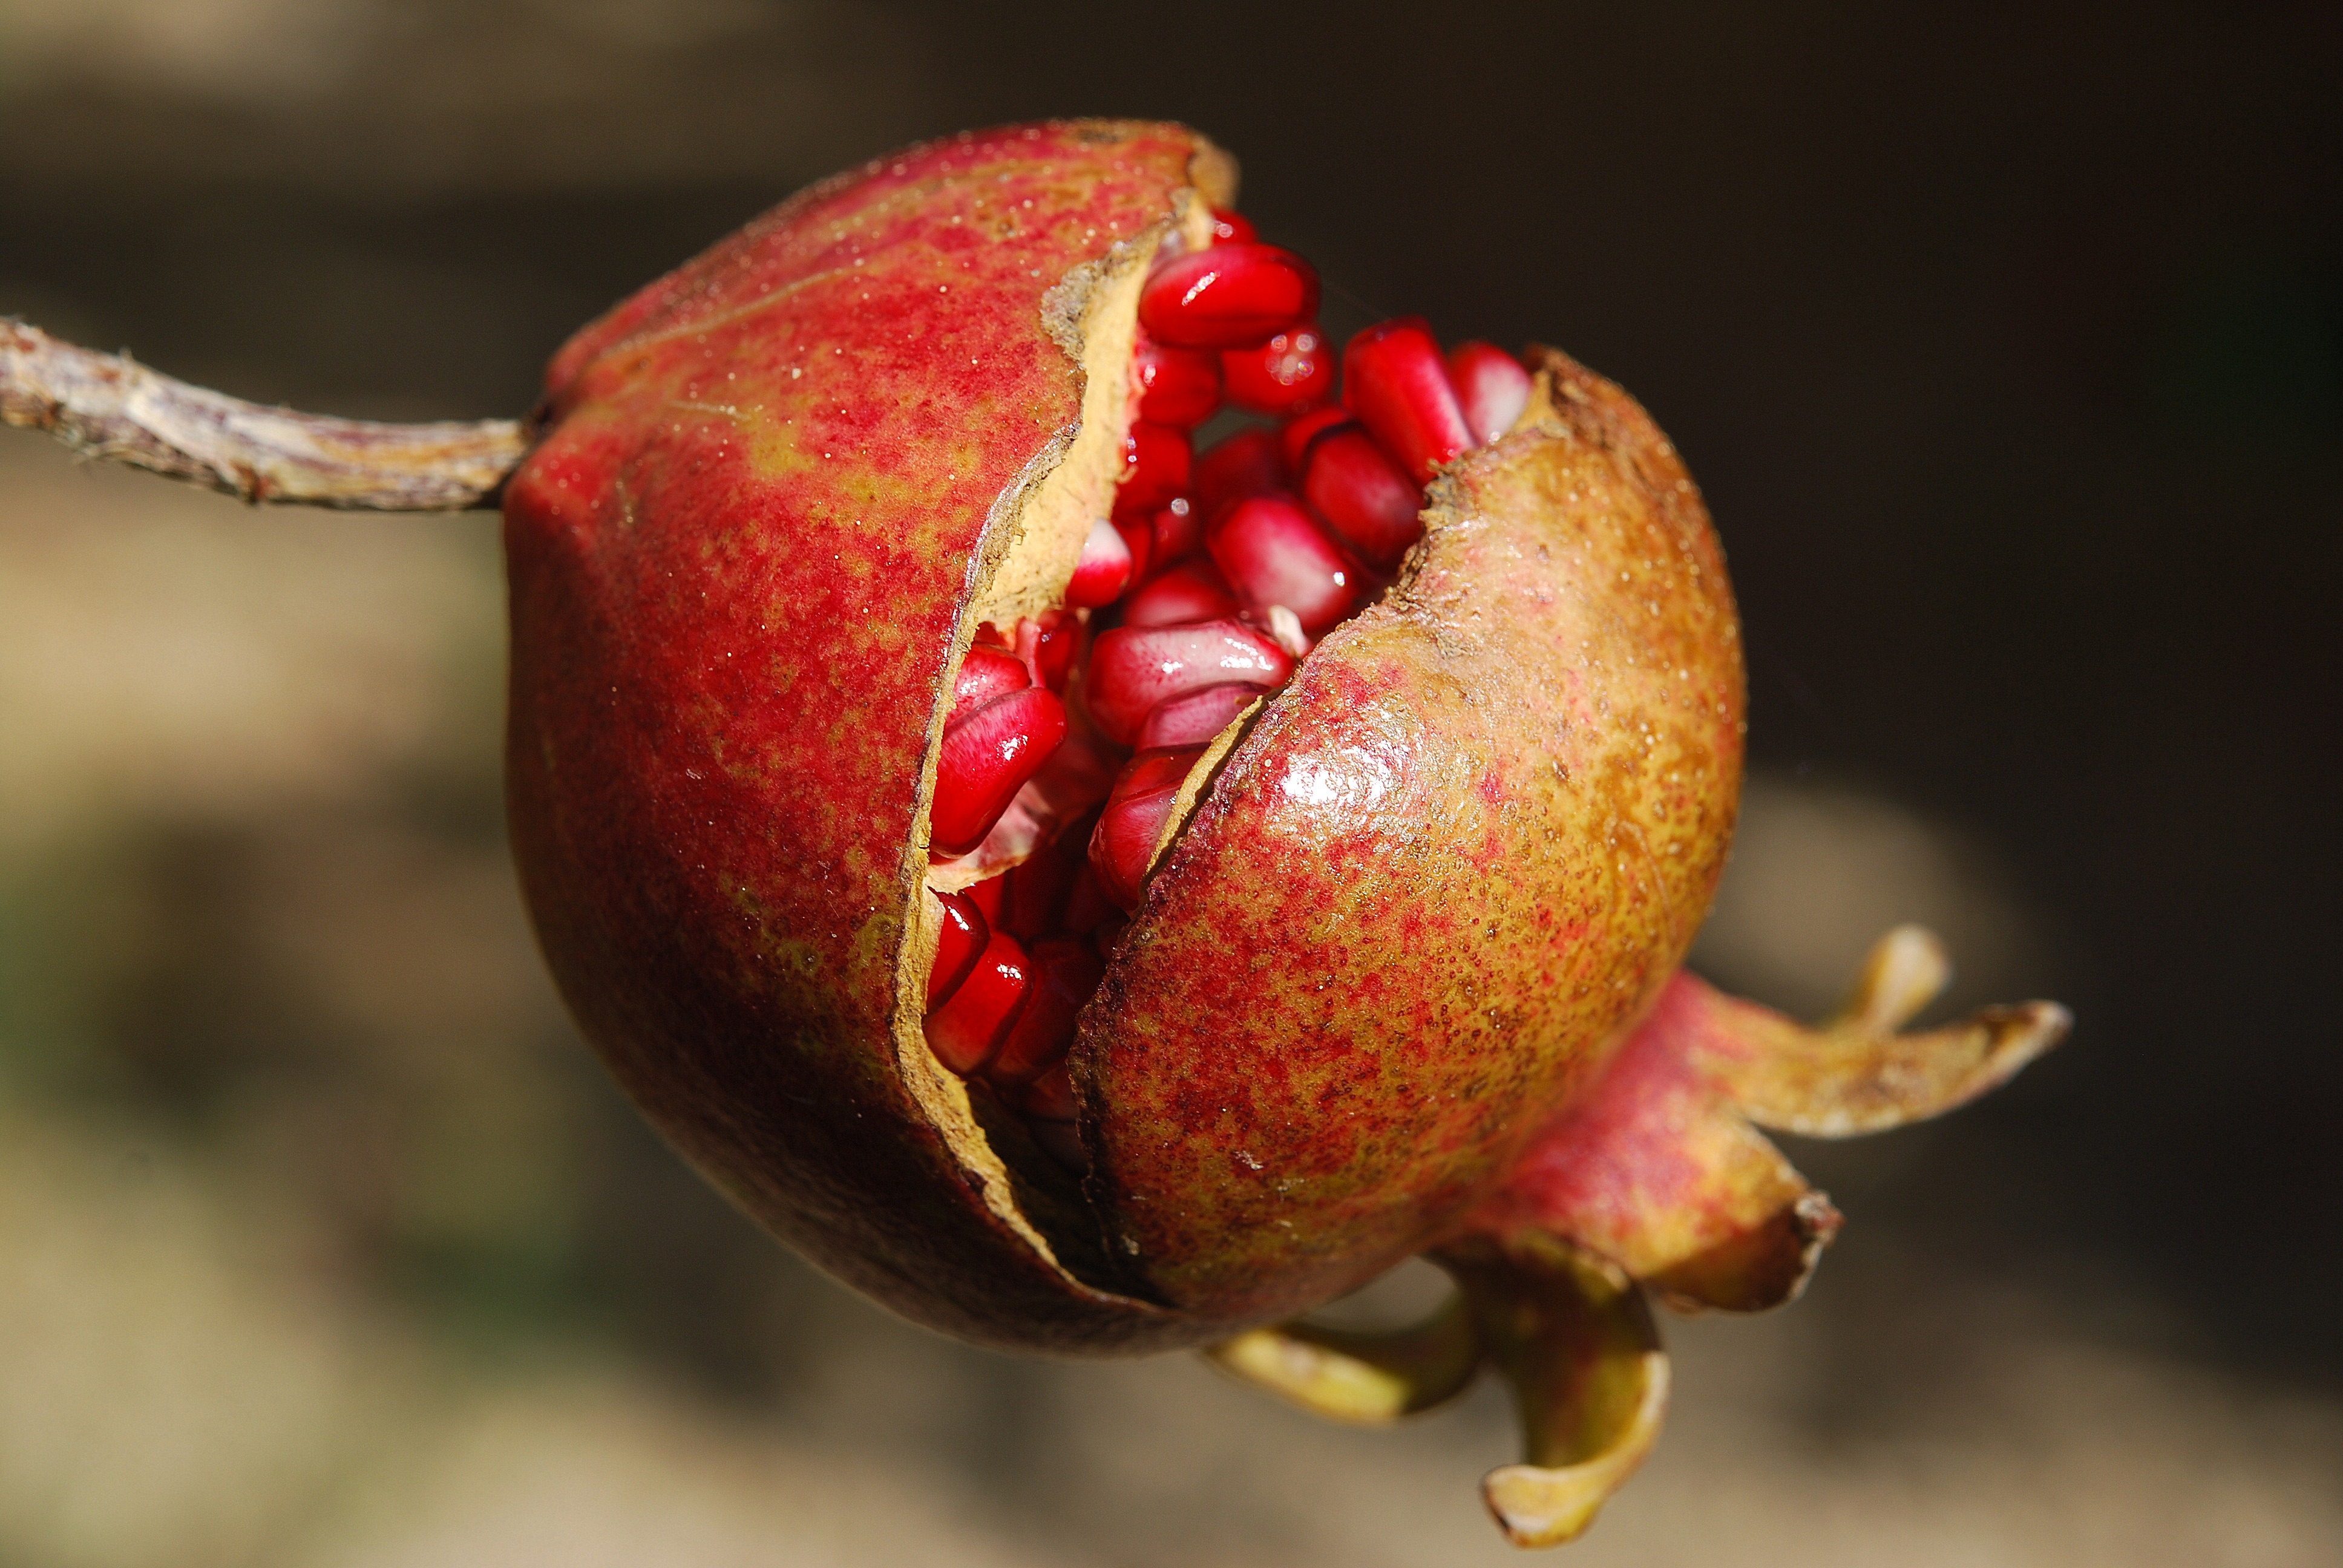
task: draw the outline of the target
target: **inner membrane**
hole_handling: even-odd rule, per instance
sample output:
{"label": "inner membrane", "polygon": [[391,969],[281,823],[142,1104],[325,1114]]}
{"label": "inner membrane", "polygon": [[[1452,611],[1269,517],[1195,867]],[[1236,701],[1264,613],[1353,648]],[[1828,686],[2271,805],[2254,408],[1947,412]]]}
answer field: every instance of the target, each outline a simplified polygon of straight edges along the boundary
{"label": "inner membrane", "polygon": [[[1078,1018],[1204,776],[1256,705],[1287,682],[1319,638],[1383,594],[1422,529],[1423,487],[1443,463],[1508,431],[1530,402],[1532,379],[1516,358],[1484,342],[1443,347],[1422,318],[1400,317],[1362,330],[1338,354],[1316,326],[1320,282],[1306,259],[1260,240],[1245,218],[1221,212],[1203,244],[1167,241],[1141,286],[1127,390],[1121,469],[1109,516],[1093,518],[1061,605],[983,626],[961,665],[943,736],[931,809],[930,890],[942,930],[928,983],[923,1033],[939,1063],[1023,1119],[1041,1146],[1071,1170],[1085,1166],[1067,1060]],[[1224,408],[1248,417],[1245,427],[1199,453],[1192,432]]]}

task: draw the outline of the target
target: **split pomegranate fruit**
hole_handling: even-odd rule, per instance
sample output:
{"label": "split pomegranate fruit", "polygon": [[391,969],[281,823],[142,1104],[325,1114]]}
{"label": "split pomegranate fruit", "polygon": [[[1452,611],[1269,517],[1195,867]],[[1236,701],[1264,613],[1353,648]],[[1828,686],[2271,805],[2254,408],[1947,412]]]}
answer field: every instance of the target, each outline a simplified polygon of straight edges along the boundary
{"label": "split pomegranate fruit", "polygon": [[[746,1209],[820,1264],[911,1319],[988,1344],[1071,1352],[1208,1345],[1228,1369],[1337,1418],[1385,1421],[1441,1401],[1493,1365],[1520,1392],[1531,1456],[1484,1483],[1489,1506],[1524,1544],[1574,1535],[1651,1442],[1667,1383],[1645,1297],[1743,1311],[1787,1300],[1839,1221],[1755,1126],[1835,1136],[1933,1114],[1998,1081],[2057,1036],[2064,1015],[2038,1002],[1920,1034],[1898,1030],[1944,980],[1943,956],[1922,932],[1889,933],[1840,1016],[1813,1030],[1717,993],[1680,968],[1726,859],[1743,763],[1744,687],[1736,617],[1719,543],[1679,454],[1626,394],[1556,351],[1449,341],[1413,317],[1330,337],[1313,268],[1238,216],[1231,160],[1177,125],[1071,121],[967,135],[915,148],[810,188],[588,327],[559,352],[504,498],[513,621],[508,772],[513,843],[545,952],[588,1037],[674,1144]],[[1433,1320],[1382,1335],[1331,1332],[1304,1314],[1421,1252],[1460,1287]]]}

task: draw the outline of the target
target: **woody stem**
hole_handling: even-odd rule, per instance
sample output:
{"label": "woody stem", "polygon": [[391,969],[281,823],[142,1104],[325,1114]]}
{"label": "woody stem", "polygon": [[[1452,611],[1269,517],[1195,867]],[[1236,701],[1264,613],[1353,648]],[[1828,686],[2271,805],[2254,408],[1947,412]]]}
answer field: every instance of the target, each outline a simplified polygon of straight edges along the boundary
{"label": "woody stem", "polygon": [[82,455],[129,464],[247,499],[369,510],[458,510],[492,504],[504,481],[528,449],[528,433],[511,419],[404,425],[345,419],[266,407],[160,375],[125,357],[85,350],[20,322],[0,319],[0,422],[48,432]]}

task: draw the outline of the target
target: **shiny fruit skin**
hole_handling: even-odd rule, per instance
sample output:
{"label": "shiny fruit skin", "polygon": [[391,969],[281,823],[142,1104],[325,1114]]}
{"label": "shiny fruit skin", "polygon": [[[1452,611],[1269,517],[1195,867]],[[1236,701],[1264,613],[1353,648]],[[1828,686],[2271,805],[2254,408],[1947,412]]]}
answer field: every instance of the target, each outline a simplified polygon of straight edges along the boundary
{"label": "shiny fruit skin", "polygon": [[1071,1059],[1096,1160],[1091,1187],[1152,1294],[1194,1310],[1265,1319],[1303,1312],[1433,1241],[1463,1204],[1500,1180],[1532,1131],[1578,1088],[1682,961],[1722,871],[1738,797],[1745,703],[1735,614],[1717,539],[1674,450],[1624,392],[1550,351],[1541,361],[1557,393],[1537,427],[1463,457],[1432,485],[1427,535],[1391,596],[1331,632],[1234,753],[1153,879]]}
{"label": "shiny fruit skin", "polygon": [[1464,456],[1432,484],[1431,528],[1386,599],[1332,633],[1233,749],[1146,889],[1069,1062],[1094,1162],[1085,1204],[1044,1191],[940,1126],[900,1037],[926,984],[904,956],[927,863],[918,819],[976,558],[999,500],[1080,417],[1080,379],[1049,292],[1072,270],[1166,219],[1192,177],[1215,206],[1233,196],[1210,144],[1176,126],[1093,122],[1011,129],[930,144],[808,191],[581,332],[549,371],[545,439],[507,491],[514,631],[510,810],[525,891],[563,994],[619,1079],[681,1151],[760,1221],[828,1270],[915,1320],[980,1342],[1078,1352],[1167,1348],[1304,1310],[1430,1243],[1501,1180],[1533,1127],[1580,1086],[1683,958],[1725,858],[1740,769],[1742,687],[1734,608],[1714,534],[1673,449],[1626,396],[1557,355],[1539,360],[1554,397],[1503,442]]}
{"label": "shiny fruit skin", "polygon": [[548,371],[547,437],[508,486],[506,511],[513,630],[508,791],[517,859],[542,946],[571,1010],[622,1083],[679,1150],[752,1214],[827,1270],[919,1321],[980,1342],[1098,1347],[1198,1338],[1194,1325],[1071,1282],[967,1171],[905,1081],[891,1031],[900,959],[926,857],[911,854],[924,755],[950,686],[970,560],[998,498],[1081,412],[1081,374],[1044,323],[1045,303],[1065,275],[1165,221],[1208,143],[1178,126],[1091,122],[1019,128],[935,142],[811,188],[619,306],[566,346]]}

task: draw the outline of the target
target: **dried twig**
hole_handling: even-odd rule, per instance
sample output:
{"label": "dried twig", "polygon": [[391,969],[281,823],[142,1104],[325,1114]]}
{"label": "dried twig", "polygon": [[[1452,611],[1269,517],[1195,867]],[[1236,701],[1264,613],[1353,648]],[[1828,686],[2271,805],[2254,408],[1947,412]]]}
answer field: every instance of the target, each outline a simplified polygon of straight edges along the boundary
{"label": "dried twig", "polygon": [[456,510],[493,504],[497,491],[528,448],[520,423],[508,420],[401,425],[343,419],[265,407],[157,374],[124,357],[85,350],[22,323],[0,319],[0,421],[47,431],[85,456],[122,462],[225,491],[246,499],[374,510]]}

